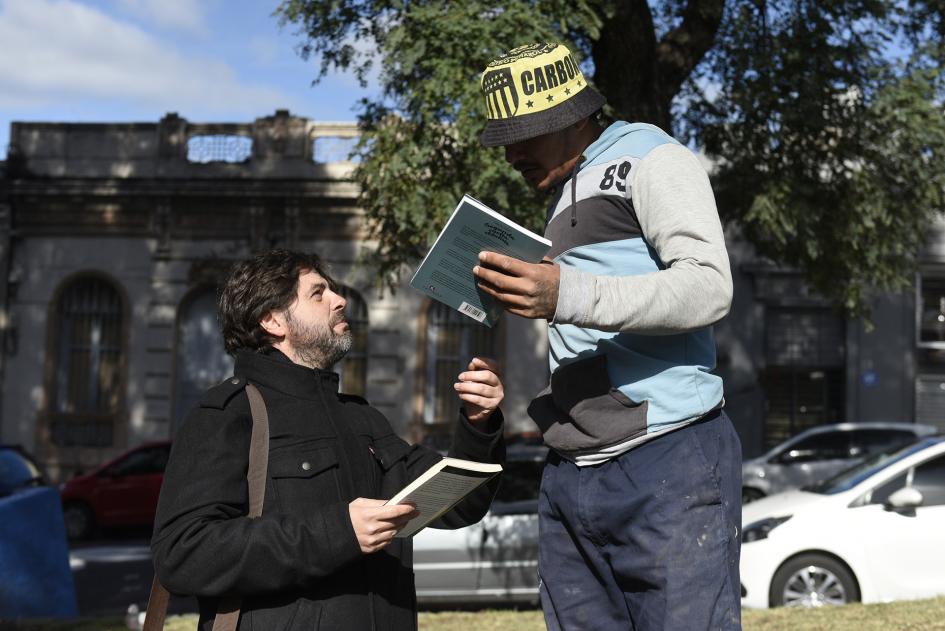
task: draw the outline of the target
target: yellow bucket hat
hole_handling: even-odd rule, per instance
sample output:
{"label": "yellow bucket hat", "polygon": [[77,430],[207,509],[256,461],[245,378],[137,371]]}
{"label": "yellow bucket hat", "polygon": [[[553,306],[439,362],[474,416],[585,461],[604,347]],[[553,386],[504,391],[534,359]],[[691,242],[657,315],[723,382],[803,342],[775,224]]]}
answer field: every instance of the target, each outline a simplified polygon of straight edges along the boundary
{"label": "yellow bucket hat", "polygon": [[566,46],[554,43],[540,43],[522,46],[511,50],[489,63],[481,78],[481,88],[485,101],[487,123],[480,137],[481,144],[486,147],[503,146],[563,129],[591,115],[605,104],[603,96],[589,86],[572,54]]}

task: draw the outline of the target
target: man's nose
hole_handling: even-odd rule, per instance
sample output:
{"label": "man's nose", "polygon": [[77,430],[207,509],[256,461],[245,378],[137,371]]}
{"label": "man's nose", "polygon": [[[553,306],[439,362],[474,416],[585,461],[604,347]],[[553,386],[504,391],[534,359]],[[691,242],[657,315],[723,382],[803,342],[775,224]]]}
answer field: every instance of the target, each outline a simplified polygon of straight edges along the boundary
{"label": "man's nose", "polygon": [[508,145],[504,146],[505,154],[505,160],[510,164],[514,164],[522,155],[522,147],[521,143],[516,143]]}

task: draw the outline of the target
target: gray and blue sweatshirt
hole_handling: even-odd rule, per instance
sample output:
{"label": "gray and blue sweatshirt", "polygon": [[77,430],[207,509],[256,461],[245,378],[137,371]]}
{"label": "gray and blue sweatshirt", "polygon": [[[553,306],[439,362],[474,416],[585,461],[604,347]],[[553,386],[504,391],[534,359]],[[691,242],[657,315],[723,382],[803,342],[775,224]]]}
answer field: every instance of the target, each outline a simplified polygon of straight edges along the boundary
{"label": "gray and blue sweatshirt", "polygon": [[532,401],[528,411],[543,433],[546,444],[581,466],[607,461],[643,442],[694,421],[723,405],[723,382],[715,373],[715,346],[710,326],[728,313],[732,297],[731,273],[720,221],[707,174],[694,154],[660,129],[648,124],[615,122],[586,150],[571,177],[560,185],[550,205],[545,236],[554,243],[549,255],[560,267],[560,286],[556,313],[549,326],[551,380],[549,386]]}

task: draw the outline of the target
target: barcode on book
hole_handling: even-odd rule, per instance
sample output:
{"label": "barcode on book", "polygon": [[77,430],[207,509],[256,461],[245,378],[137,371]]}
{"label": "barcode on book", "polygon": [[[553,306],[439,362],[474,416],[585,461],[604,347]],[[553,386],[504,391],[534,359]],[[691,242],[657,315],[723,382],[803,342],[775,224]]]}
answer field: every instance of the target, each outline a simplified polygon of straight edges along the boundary
{"label": "barcode on book", "polygon": [[482,323],[485,319],[487,313],[467,303],[463,302],[458,309],[460,312],[465,314]]}

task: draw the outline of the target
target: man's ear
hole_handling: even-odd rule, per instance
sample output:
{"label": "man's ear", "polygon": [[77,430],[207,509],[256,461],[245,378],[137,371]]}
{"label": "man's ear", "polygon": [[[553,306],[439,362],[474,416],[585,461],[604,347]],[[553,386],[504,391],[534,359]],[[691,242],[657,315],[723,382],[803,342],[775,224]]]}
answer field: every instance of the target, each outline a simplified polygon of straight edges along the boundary
{"label": "man's ear", "polygon": [[285,337],[286,333],[286,325],[284,316],[281,312],[269,311],[263,316],[259,322],[260,326],[268,333],[274,337],[279,338]]}

